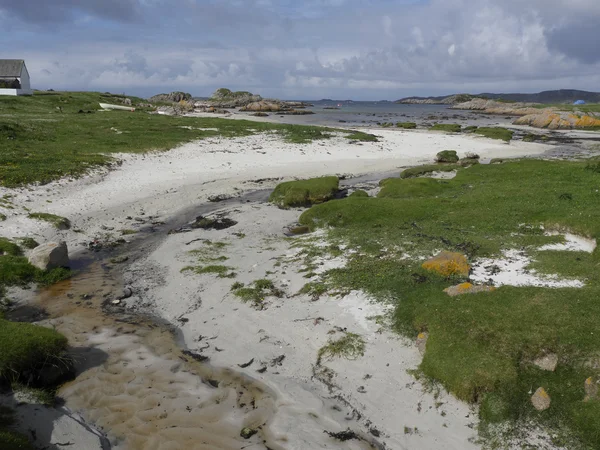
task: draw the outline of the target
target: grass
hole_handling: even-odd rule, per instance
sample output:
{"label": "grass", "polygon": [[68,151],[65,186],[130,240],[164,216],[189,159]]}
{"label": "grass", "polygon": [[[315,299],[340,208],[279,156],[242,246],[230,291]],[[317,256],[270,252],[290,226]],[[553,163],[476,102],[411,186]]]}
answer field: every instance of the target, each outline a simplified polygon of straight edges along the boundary
{"label": "grass", "polygon": [[350,195],[350,197],[363,197],[361,198],[369,197],[369,195],[366,191],[362,190],[357,190],[353,192]]}
{"label": "grass", "polygon": [[278,184],[268,200],[283,208],[307,206],[314,204],[322,203],[332,199],[339,189],[339,178],[332,176],[295,181],[286,182]]}
{"label": "grass", "polygon": [[413,122],[399,122],[395,125],[399,128],[408,129],[415,129],[417,128],[417,124]]}
{"label": "grass", "polygon": [[397,179],[393,178],[385,180],[381,183],[382,188],[378,196],[380,198],[414,198],[435,196],[443,193],[447,188],[449,182],[430,178],[419,178]]}
{"label": "grass", "polygon": [[51,224],[56,228],[60,230],[65,230],[70,229],[71,225],[70,221],[66,218],[52,214],[46,213],[31,213],[27,216],[31,219],[43,221],[47,222]]}
{"label": "grass", "polygon": [[436,162],[441,163],[454,163],[458,162],[459,158],[457,152],[453,150],[445,150],[438,153],[437,152],[436,158]]}
{"label": "grass", "polygon": [[401,172],[400,177],[404,179],[418,177],[426,175],[435,172],[449,172],[454,171],[460,168],[461,166],[457,164],[440,164],[438,165],[427,165],[419,166],[407,169]]}
{"label": "grass", "polygon": [[360,335],[352,333],[345,332],[342,338],[335,340],[331,340],[323,347],[318,351],[317,364],[321,363],[323,359],[332,359],[336,357],[352,360],[358,359],[359,357],[364,356],[366,345],[364,340]]}
{"label": "grass", "polygon": [[473,131],[473,133],[478,134],[491,139],[495,139],[502,140],[506,142],[510,142],[513,137],[514,132],[505,128],[497,127],[480,127]]}
{"label": "grass", "polygon": [[257,308],[262,308],[264,304],[265,299],[270,296],[280,298],[284,296],[284,292],[275,287],[274,283],[270,280],[266,279],[260,279],[253,282],[250,286],[246,287],[241,283],[235,283],[232,287],[232,291],[235,296],[239,298],[245,303],[250,303]]}
{"label": "grass", "polygon": [[7,380],[17,380],[26,372],[37,369],[46,364],[61,363],[61,356],[67,347],[67,339],[52,329],[26,323],[14,323],[0,318],[0,378]]}
{"label": "grass", "polygon": [[28,237],[24,237],[26,238],[19,238],[18,241],[22,247],[26,248],[27,249],[33,249],[40,245],[39,244],[35,239]]}
{"label": "grass", "polygon": [[354,141],[367,142],[378,142],[378,137],[372,134],[361,132],[351,132],[353,133],[347,135],[346,138]]}
{"label": "grass", "polygon": [[430,129],[430,130],[435,131],[442,131],[456,133],[460,133],[462,128],[460,124],[434,124]]}
{"label": "grass", "polygon": [[[247,136],[267,132],[277,134],[288,142],[302,143],[331,138],[336,132],[350,135],[352,139],[373,140],[369,135],[328,128],[212,118],[174,117],[150,114],[143,108],[133,113],[124,111],[100,112],[99,102],[117,103],[120,97],[94,92],[36,92],[34,96],[6,97],[0,103],[0,140],[2,144],[0,155],[0,185],[7,187],[16,187],[34,183],[45,183],[65,177],[78,177],[92,169],[109,165],[116,161],[115,155],[119,153],[143,153],[153,151],[165,151],[188,142],[218,136],[227,138]],[[135,107],[144,100],[130,96]],[[92,112],[84,114],[79,110]]]}
{"label": "grass", "polygon": [[220,265],[209,265],[207,266],[188,266],[181,269],[181,272],[185,272],[189,271],[193,272],[197,274],[214,274],[218,276],[218,278],[233,278],[237,275],[233,272],[234,268],[226,266]]}
{"label": "grass", "polygon": [[[460,399],[481,404],[482,428],[497,420],[520,424],[533,421],[558,430],[578,443],[574,448],[600,448],[600,401],[583,402],[585,379],[600,376],[600,370],[591,365],[600,356],[600,302],[600,249],[591,254],[578,252],[540,252],[537,247],[557,238],[544,236],[541,227],[566,230],[596,239],[600,238],[600,173],[585,168],[598,162],[519,160],[496,165],[476,165],[468,169],[459,169],[456,178],[434,186],[435,180],[388,180],[377,198],[350,198],[315,206],[303,213],[299,221],[312,229],[330,227],[329,236],[335,241],[343,240],[355,252],[350,255],[346,267],[332,270],[321,276],[331,291],[347,292],[358,289],[394,306],[394,330],[413,338],[421,331],[429,332],[428,346],[420,368],[426,376],[439,382]],[[533,268],[541,272],[586,280],[584,288],[502,287],[492,292],[450,298],[442,290],[467,279],[459,277],[447,279],[421,269],[422,260],[441,250],[458,251],[470,259],[500,254],[501,249],[522,248],[534,258]],[[530,390],[544,387],[552,398],[552,408],[542,413],[535,411],[530,402]],[[557,372],[544,372],[529,363],[545,351],[557,353],[560,361]]]}

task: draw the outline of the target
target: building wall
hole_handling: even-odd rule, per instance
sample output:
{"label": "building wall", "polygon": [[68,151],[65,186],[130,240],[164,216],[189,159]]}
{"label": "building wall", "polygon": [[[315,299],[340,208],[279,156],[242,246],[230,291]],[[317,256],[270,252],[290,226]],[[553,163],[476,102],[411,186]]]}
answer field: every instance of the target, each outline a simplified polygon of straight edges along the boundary
{"label": "building wall", "polygon": [[21,90],[15,89],[0,89],[0,96],[15,96],[19,95],[19,91]]}
{"label": "building wall", "polygon": [[31,90],[30,77],[28,72],[25,66],[23,66],[23,70],[20,77],[21,89],[24,91],[29,91]]}

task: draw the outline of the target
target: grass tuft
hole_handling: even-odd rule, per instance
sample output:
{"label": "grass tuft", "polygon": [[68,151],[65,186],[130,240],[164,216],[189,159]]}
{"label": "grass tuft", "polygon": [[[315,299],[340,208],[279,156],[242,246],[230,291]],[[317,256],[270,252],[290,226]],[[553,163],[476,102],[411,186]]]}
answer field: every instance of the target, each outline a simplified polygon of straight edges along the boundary
{"label": "grass tuft", "polygon": [[415,129],[417,128],[417,124],[413,122],[399,122],[395,125],[399,128],[408,129]]}
{"label": "grass tuft", "polygon": [[52,214],[48,213],[30,213],[28,216],[30,219],[39,220],[47,222],[51,224],[56,228],[60,230],[65,230],[70,229],[71,225],[70,221],[66,218]]}
{"label": "grass tuft", "polygon": [[378,138],[375,135],[362,132],[354,132],[352,133],[347,135],[346,138],[350,140],[364,142],[378,142]]}
{"label": "grass tuft", "polygon": [[314,204],[322,203],[332,199],[338,191],[339,187],[339,178],[331,176],[295,181],[285,182],[278,185],[270,196],[269,201],[283,208],[307,206]]}
{"label": "grass tuft", "polygon": [[351,360],[354,360],[364,356],[366,345],[364,340],[361,335],[346,332],[342,338],[335,340],[330,340],[327,345],[326,345],[319,350],[317,358],[317,364],[321,363],[323,359],[343,358]]}
{"label": "grass tuft", "polygon": [[456,133],[460,133],[462,128],[460,124],[434,124],[430,129],[430,130],[435,131],[442,131]]}
{"label": "grass tuft", "polygon": [[275,297],[280,298],[284,296],[284,292],[275,287],[274,283],[270,280],[266,279],[260,279],[253,282],[249,287],[245,287],[242,283],[237,284],[237,283],[232,286],[232,293],[246,303],[251,303],[256,308],[262,308],[267,297]]}
{"label": "grass tuft", "polygon": [[514,132],[505,128],[497,127],[480,127],[473,132],[475,133],[491,139],[495,139],[502,140],[506,142],[510,142],[513,137]]}
{"label": "grass tuft", "polygon": [[457,164],[444,164],[442,165],[429,165],[419,166],[407,169],[401,172],[400,177],[404,179],[409,178],[413,178],[423,176],[435,172],[451,172],[459,169],[461,166]]}

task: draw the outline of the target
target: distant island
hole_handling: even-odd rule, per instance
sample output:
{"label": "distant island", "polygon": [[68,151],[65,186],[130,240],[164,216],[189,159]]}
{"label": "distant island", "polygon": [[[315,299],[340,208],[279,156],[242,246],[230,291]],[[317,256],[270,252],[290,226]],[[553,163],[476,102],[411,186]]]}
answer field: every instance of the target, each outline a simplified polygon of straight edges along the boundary
{"label": "distant island", "polygon": [[533,94],[513,93],[483,93],[475,95],[467,94],[455,94],[447,96],[431,97],[409,97],[398,100],[394,103],[407,104],[445,104],[452,105],[469,101],[475,98],[480,98],[508,102],[516,102],[554,104],[572,103],[578,100],[583,100],[589,103],[600,103],[600,93],[577,90],[569,90],[564,89],[558,90],[545,91]]}

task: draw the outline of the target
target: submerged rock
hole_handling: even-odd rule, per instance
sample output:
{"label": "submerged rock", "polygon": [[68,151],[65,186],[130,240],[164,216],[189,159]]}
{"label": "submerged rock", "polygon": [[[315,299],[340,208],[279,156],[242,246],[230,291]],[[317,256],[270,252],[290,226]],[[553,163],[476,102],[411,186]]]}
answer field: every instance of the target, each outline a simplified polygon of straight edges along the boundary
{"label": "submerged rock", "polygon": [[240,433],[240,436],[245,439],[249,439],[257,433],[258,433],[258,430],[254,428],[246,427],[242,429]]}
{"label": "submerged rock", "polygon": [[52,242],[41,245],[32,250],[32,252],[29,256],[29,263],[42,270],[52,270],[58,268],[68,268],[70,264],[67,245],[63,240],[59,242]]}
{"label": "submerged rock", "polygon": [[466,294],[474,294],[484,292],[491,292],[496,290],[496,288],[492,286],[482,285],[474,285],[468,282],[454,286],[450,287],[443,291],[452,297],[458,296]]}
{"label": "submerged rock", "polygon": [[422,266],[424,269],[435,272],[443,276],[448,277],[455,275],[464,276],[468,276],[470,271],[470,266],[468,263],[466,256],[459,253],[444,251],[435,257],[428,260]]}
{"label": "submerged rock", "polygon": [[551,404],[551,399],[549,395],[543,387],[540,387],[534,394],[531,398],[531,401],[535,409],[539,411],[543,411],[549,409]]}

